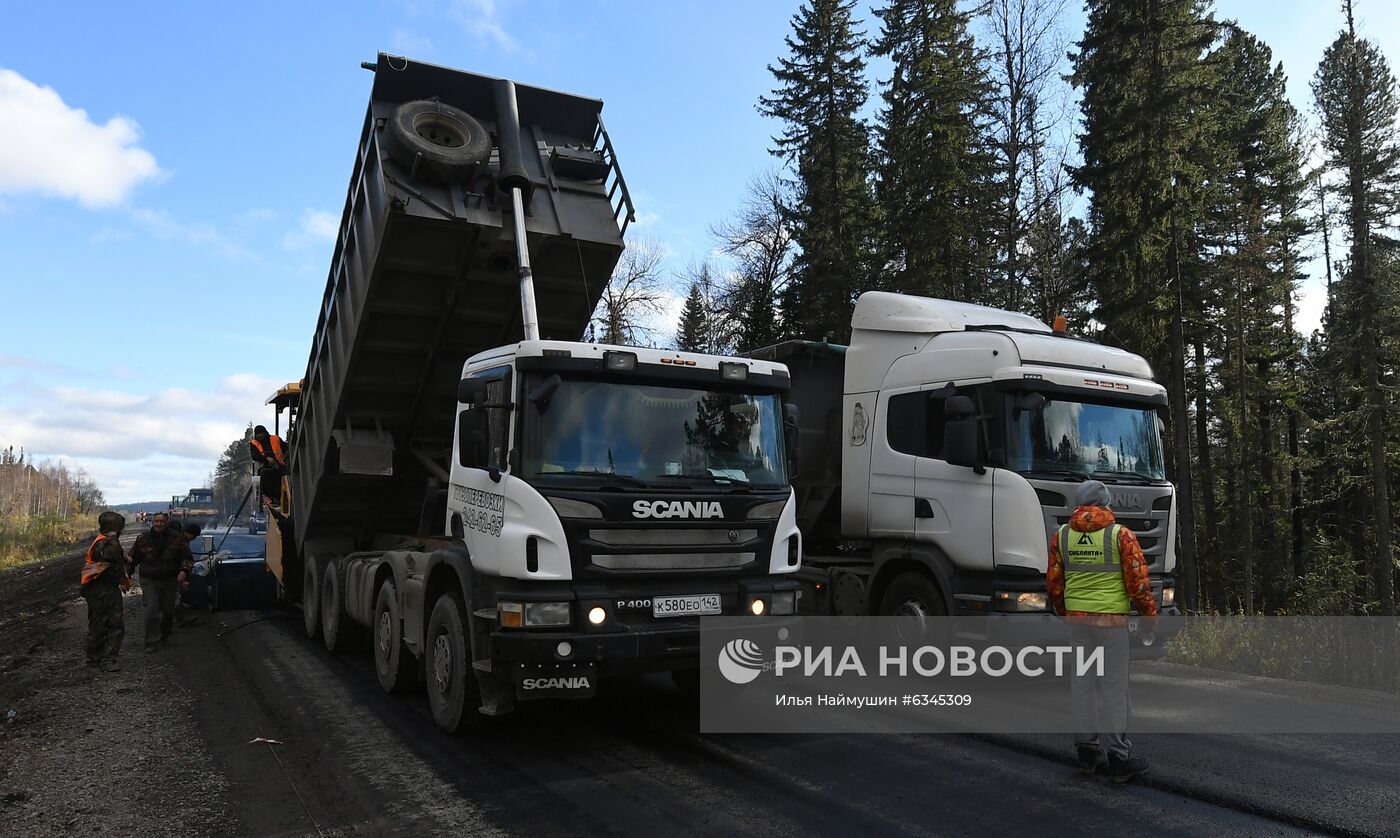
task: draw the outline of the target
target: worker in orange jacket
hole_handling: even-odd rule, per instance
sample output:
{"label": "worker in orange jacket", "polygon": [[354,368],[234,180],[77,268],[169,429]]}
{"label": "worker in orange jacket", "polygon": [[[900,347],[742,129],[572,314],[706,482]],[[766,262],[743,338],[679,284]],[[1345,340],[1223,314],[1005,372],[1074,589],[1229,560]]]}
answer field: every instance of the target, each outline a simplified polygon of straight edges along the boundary
{"label": "worker in orange jacket", "polygon": [[124,553],[119,540],[126,521],[121,514],[108,510],[98,516],[99,534],[88,549],[81,574],[81,590],[88,609],[88,633],[86,647],[87,665],[113,673],[120,669],[118,657],[124,636],[124,623],[122,589],[131,587],[126,570]]}
{"label": "worker in orange jacket", "polygon": [[275,504],[280,502],[280,487],[281,477],[286,474],[287,465],[286,446],[279,436],[268,432],[265,426],[257,425],[249,442],[250,456],[259,476],[259,491],[262,496],[269,499]]}
{"label": "worker in orange jacket", "polygon": [[1147,564],[1134,532],[1115,522],[1109,489],[1100,481],[1087,480],[1077,488],[1075,512],[1052,536],[1047,567],[1047,590],[1055,611],[1071,624],[1072,641],[1080,648],[1103,649],[1104,673],[1073,676],[1071,694],[1076,732],[1074,744],[1081,773],[1093,775],[1106,756],[1109,772],[1114,782],[1126,782],[1148,770],[1147,760],[1132,755],[1126,729],[1130,713],[1128,682],[1128,615],[1135,609],[1143,621],[1144,637],[1154,633],[1158,607],[1152,592]]}

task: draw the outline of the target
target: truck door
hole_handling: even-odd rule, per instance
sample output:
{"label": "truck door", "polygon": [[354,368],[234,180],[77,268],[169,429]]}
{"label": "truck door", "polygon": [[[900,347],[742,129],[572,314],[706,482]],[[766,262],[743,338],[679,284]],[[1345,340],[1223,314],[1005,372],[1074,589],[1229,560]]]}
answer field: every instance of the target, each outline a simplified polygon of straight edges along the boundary
{"label": "truck door", "polygon": [[511,412],[511,368],[497,367],[470,376],[484,383],[474,405],[459,405],[456,451],[451,470],[452,491],[448,501],[449,528],[455,528],[450,520],[453,515],[460,516],[463,537],[473,557],[498,554],[505,514],[505,482],[510,448]]}
{"label": "truck door", "polygon": [[918,426],[925,430],[921,440],[911,438],[910,443],[920,445],[916,462],[913,507],[915,540],[936,544],[960,570],[990,570],[993,564],[992,509],[993,470],[990,466],[979,476],[971,468],[953,465],[943,460],[944,403],[952,395],[976,395],[973,388],[961,388],[951,391],[938,385],[928,385],[915,396],[919,401],[909,403],[910,412],[923,412]]}

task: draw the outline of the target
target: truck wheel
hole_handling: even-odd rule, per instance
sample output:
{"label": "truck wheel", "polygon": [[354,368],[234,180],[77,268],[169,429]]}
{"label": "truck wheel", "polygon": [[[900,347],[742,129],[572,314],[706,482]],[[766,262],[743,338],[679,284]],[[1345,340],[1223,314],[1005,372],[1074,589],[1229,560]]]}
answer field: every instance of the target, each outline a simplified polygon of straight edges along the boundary
{"label": "truck wheel", "polygon": [[934,625],[930,624],[931,618],[948,616],[948,609],[941,591],[928,576],[911,571],[894,577],[880,600],[879,613],[884,617],[903,617],[895,627],[895,635],[907,642],[924,642],[934,638]]}
{"label": "truck wheel", "polygon": [[395,585],[392,579],[386,579],[379,589],[372,624],[372,639],[376,673],[382,689],[390,693],[400,692],[412,686],[416,672],[416,661],[403,642],[403,624]]}
{"label": "truck wheel", "polygon": [[459,182],[467,178],[473,170],[488,159],[492,148],[490,137],[480,123],[462,110],[436,101],[420,100],[407,102],[399,106],[388,121],[387,142],[391,157],[402,166],[411,170],[417,161],[417,173],[426,179],[441,183]]}
{"label": "truck wheel", "polygon": [[345,581],[346,564],[342,561],[332,561],[324,568],[321,592],[320,610],[322,637],[326,649],[333,654],[339,654],[348,650],[352,643],[355,625],[346,611],[345,598]]}
{"label": "truck wheel", "polygon": [[302,595],[302,606],[305,630],[308,637],[314,639],[320,630],[319,599],[321,591],[320,576],[319,572],[321,568],[320,563],[315,557],[308,557],[304,564]]}
{"label": "truck wheel", "polygon": [[461,593],[454,592],[439,597],[429,620],[424,646],[428,700],[436,723],[440,729],[454,734],[462,730],[479,703],[475,674],[470,665],[470,654],[465,621],[466,608]]}

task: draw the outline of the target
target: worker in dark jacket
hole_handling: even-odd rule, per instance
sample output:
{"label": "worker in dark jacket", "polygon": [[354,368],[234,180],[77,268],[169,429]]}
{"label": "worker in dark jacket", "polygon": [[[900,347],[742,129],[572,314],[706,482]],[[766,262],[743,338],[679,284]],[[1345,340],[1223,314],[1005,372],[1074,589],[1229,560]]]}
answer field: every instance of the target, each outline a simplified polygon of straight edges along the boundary
{"label": "worker in dark jacket", "polygon": [[1106,752],[1109,772],[1115,782],[1126,782],[1148,770],[1147,760],[1132,756],[1127,731],[1129,712],[1128,675],[1128,616],[1134,608],[1142,618],[1144,637],[1154,633],[1158,607],[1151,588],[1147,564],[1134,532],[1115,522],[1109,489],[1099,480],[1081,482],[1076,493],[1076,510],[1051,538],[1047,571],[1047,590],[1055,611],[1070,623],[1072,642],[1078,647],[1091,650],[1103,648],[1104,673],[1073,677],[1071,695],[1076,730],[1075,747],[1081,773],[1094,775]]}
{"label": "worker in dark jacket", "polygon": [[119,536],[124,528],[125,518],[114,511],[105,511],[98,516],[99,534],[88,549],[81,575],[82,594],[87,603],[88,613],[87,662],[89,666],[100,666],[106,673],[120,670],[117,660],[124,634],[122,589],[130,586]]}
{"label": "worker in dark jacket", "polygon": [[182,532],[171,528],[167,513],[155,513],[150,530],[138,537],[131,551],[132,570],[139,569],[146,609],[145,624],[145,647],[148,652],[156,650],[171,634],[174,624],[177,577],[192,568],[192,556],[189,545]]}
{"label": "worker in dark jacket", "polygon": [[285,444],[279,436],[269,433],[265,426],[257,425],[249,442],[250,456],[259,476],[260,494],[275,503],[280,503],[280,492],[281,477],[286,474],[287,461]]}

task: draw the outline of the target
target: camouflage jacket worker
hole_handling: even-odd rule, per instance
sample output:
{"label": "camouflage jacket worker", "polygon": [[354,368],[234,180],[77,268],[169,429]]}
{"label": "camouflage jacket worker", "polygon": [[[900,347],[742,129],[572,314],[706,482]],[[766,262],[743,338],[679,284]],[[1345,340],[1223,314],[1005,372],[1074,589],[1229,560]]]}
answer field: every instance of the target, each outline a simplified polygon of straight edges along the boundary
{"label": "camouflage jacket worker", "polygon": [[190,570],[193,563],[192,556],[187,539],[182,534],[167,530],[158,536],[154,531],[148,531],[138,536],[131,549],[132,569],[140,568],[143,578],[152,579],[162,579],[175,578],[180,572]]}
{"label": "camouflage jacket worker", "polygon": [[84,589],[91,587],[118,588],[126,576],[124,552],[116,535],[112,534],[92,547],[92,561],[107,563],[107,567],[85,585]]}

